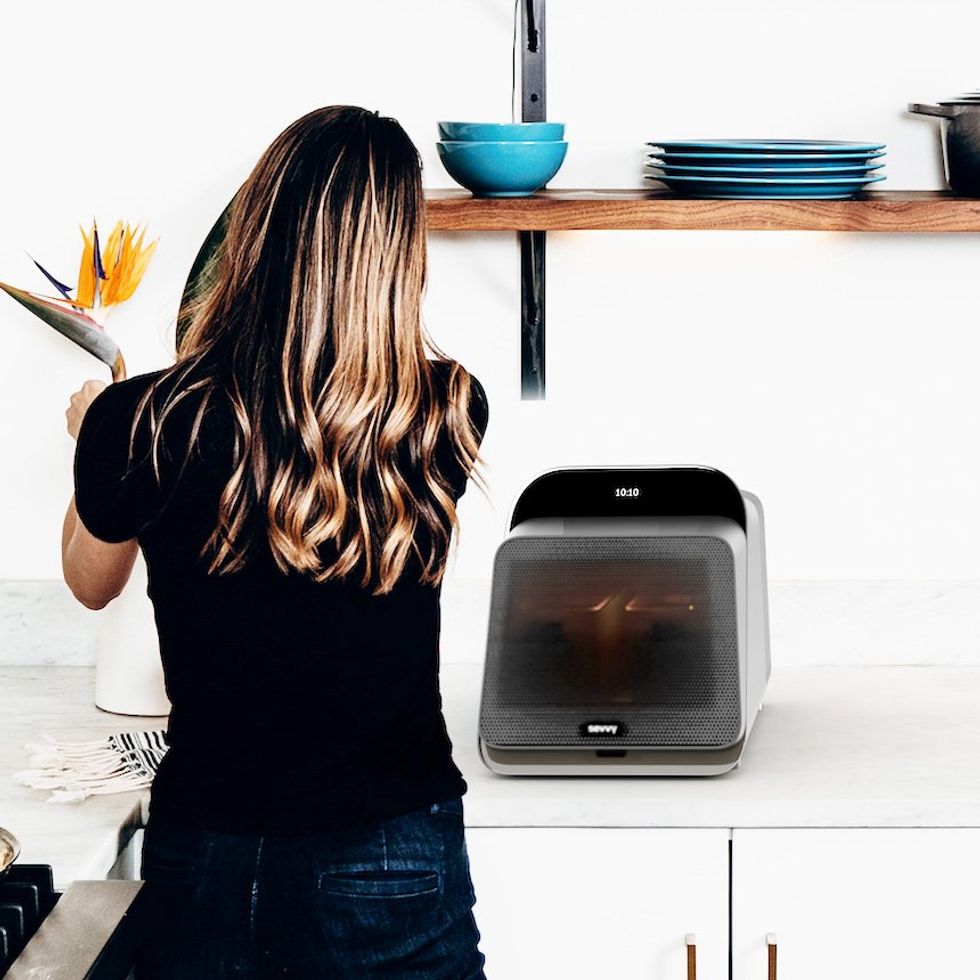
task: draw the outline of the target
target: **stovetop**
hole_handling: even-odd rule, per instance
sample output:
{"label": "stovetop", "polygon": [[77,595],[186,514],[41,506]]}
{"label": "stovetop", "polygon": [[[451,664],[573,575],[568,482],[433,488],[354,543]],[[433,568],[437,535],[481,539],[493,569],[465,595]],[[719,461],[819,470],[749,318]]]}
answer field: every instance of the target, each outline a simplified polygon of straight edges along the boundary
{"label": "stovetop", "polygon": [[142,882],[117,880],[75,881],[61,894],[54,892],[52,870],[47,866],[14,864],[0,881],[0,941],[4,958],[0,959],[0,976],[8,980],[37,980],[42,977],[60,980],[124,980],[129,977],[140,935],[143,909],[139,900]]}
{"label": "stovetop", "polygon": [[52,868],[48,865],[30,864],[13,864],[0,878],[0,976],[3,976],[54,907],[60,896],[54,889]]}

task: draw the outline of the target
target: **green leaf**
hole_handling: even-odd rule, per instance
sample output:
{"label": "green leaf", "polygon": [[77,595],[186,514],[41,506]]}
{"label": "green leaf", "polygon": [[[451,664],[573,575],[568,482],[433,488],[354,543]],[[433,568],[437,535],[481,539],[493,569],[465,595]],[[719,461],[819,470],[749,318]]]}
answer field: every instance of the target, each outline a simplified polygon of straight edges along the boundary
{"label": "green leaf", "polygon": [[116,344],[91,317],[86,314],[1,282],[0,288],[41,320],[109,366],[114,381],[125,379],[125,366],[121,352]]}
{"label": "green leaf", "polygon": [[224,243],[230,216],[237,197],[237,192],[212,227],[198,253],[191,268],[183,293],[177,320],[176,341],[179,346],[193,318],[194,307],[211,289],[215,284],[221,249]]}

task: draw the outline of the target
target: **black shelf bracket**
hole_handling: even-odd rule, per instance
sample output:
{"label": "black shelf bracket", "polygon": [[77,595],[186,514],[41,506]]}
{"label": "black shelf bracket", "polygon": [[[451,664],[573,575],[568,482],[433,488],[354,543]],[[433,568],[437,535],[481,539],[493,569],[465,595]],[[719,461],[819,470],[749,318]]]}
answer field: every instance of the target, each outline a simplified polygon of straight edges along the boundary
{"label": "black shelf bracket", "polygon": [[[545,233],[541,231],[519,231],[521,286],[521,395],[523,400],[542,400],[546,393],[545,324]],[[522,121],[530,122],[543,121],[546,115],[545,0],[519,0],[521,13],[520,37],[521,59]]]}

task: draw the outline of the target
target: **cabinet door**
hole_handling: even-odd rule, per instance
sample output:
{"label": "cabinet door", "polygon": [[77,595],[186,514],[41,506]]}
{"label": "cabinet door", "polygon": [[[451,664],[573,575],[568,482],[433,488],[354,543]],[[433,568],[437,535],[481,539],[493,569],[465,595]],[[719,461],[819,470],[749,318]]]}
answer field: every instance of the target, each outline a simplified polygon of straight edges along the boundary
{"label": "cabinet door", "polygon": [[475,828],[466,832],[477,898],[476,912],[489,980],[606,980],[687,980],[686,934],[696,934],[698,977],[712,979],[728,976],[728,830],[530,828]]}
{"label": "cabinet door", "polygon": [[870,977],[907,980],[977,976],[976,890],[980,875],[980,829],[888,829],[810,830],[736,830],[733,836],[733,942],[734,980],[768,980],[767,933],[775,934],[777,977],[782,980],[865,980]]}
{"label": "cabinet door", "polygon": [[116,860],[106,876],[108,879],[121,880],[138,880],[140,876],[141,859],[144,836],[144,831],[141,827],[135,831],[127,843],[119,853]]}

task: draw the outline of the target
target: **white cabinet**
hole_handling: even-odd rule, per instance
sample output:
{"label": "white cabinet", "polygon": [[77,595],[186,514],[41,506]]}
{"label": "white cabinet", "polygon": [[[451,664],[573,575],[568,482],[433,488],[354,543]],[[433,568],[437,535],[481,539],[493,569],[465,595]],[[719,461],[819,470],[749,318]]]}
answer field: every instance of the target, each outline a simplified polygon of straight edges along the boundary
{"label": "white cabinet", "polygon": [[980,830],[972,829],[759,829],[733,832],[733,980],[766,980],[769,975],[766,935],[775,934],[778,980],[865,980],[870,977],[906,980],[967,978],[980,975],[976,933],[978,888],[980,884]]}
{"label": "white cabinet", "polygon": [[477,900],[476,911],[489,980],[687,980],[686,935],[696,934],[698,977],[714,980],[728,976],[728,887],[729,833],[727,829],[471,828],[466,833]]}
{"label": "white cabinet", "polygon": [[140,876],[141,859],[144,834],[144,830],[141,828],[134,831],[128,841],[120,851],[116,860],[106,876],[108,879],[121,880],[138,880]]}

